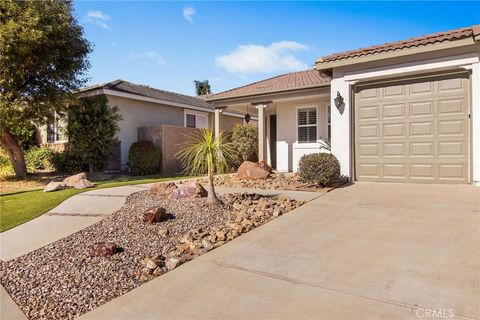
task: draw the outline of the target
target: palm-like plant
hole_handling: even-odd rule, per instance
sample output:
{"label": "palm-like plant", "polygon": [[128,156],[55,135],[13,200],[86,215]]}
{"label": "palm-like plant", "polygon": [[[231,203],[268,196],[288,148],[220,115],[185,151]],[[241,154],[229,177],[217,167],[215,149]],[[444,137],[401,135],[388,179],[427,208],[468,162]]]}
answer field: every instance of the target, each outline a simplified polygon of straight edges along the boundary
{"label": "palm-like plant", "polygon": [[207,203],[212,204],[219,204],[220,202],[215,192],[214,185],[214,173],[223,173],[233,166],[238,163],[238,155],[232,143],[227,141],[225,132],[221,132],[216,138],[211,129],[202,129],[200,133],[189,136],[186,143],[182,147],[181,151],[176,154],[181,160],[187,174],[194,175],[208,173],[208,194]]}

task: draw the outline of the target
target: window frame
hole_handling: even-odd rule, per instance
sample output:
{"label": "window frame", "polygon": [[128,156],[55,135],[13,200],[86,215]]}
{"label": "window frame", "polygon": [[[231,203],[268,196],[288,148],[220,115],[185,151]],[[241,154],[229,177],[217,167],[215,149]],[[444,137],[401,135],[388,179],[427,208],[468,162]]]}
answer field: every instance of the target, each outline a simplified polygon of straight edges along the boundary
{"label": "window frame", "polygon": [[[69,134],[65,135],[65,139],[58,139],[59,135],[59,128],[58,126],[60,121],[58,120],[65,120],[65,130],[67,130],[68,123],[68,119],[66,114],[63,118],[56,112],[54,112],[53,115],[53,123],[48,123],[47,121],[45,133],[46,131],[46,142],[49,144],[57,144],[64,143],[68,142],[68,135]],[[53,135],[54,139],[53,141],[49,141],[50,135],[49,128],[52,124],[53,126]]]}
{"label": "window frame", "polygon": [[193,115],[195,118],[195,127],[193,128],[199,128],[198,125],[197,117],[203,117],[205,120],[205,126],[199,129],[206,128],[208,128],[208,113],[204,112],[196,111],[188,109],[184,109],[184,127],[186,128],[190,128],[192,127],[187,127],[187,115]]}
{"label": "window frame", "polygon": [[[296,111],[296,143],[299,144],[304,145],[318,143],[319,135],[319,130],[318,126],[319,122],[318,115],[318,109],[319,109],[317,105],[303,105],[301,106],[297,106]],[[315,109],[316,116],[316,120],[315,124],[299,125],[299,111],[303,109]],[[299,128],[301,127],[315,127],[316,132],[316,136],[314,141],[300,142],[299,137]]]}

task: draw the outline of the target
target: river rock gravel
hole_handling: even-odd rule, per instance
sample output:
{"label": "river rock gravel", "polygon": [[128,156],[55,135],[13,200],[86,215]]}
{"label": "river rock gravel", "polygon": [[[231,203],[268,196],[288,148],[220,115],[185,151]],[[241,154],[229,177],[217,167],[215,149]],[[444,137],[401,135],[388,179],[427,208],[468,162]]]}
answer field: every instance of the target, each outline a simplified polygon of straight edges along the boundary
{"label": "river rock gravel", "polygon": [[[224,205],[218,206],[207,205],[204,198],[167,199],[167,197],[153,195],[148,191],[142,191],[129,196],[121,209],[97,223],[67,237],[11,261],[0,261],[0,281],[12,297],[29,319],[73,319],[143,284],[138,272],[142,268],[145,257],[152,257],[178,250],[182,238],[194,230],[217,230],[242,219],[247,224],[258,208],[268,208],[264,216],[255,226],[273,219],[280,208],[286,212],[302,204],[288,198],[276,209],[277,204],[273,198],[264,203],[258,201],[258,194],[253,202],[246,195],[238,196],[226,195]],[[148,224],[141,221],[138,214],[151,207],[162,207],[166,209],[166,216],[161,222]],[[112,256],[104,257],[92,256],[91,246],[100,242],[111,242],[118,246],[118,252]],[[248,211],[247,218],[239,219],[237,214]],[[203,247],[210,246],[210,242],[202,239]],[[247,208],[249,205],[258,207]],[[249,231],[253,226],[244,230]]]}

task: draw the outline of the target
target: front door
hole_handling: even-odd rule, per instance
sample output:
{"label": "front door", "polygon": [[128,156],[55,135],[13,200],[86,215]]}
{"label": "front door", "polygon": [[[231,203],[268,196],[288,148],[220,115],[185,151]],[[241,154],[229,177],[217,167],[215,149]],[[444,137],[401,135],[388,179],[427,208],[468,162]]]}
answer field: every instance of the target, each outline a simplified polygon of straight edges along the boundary
{"label": "front door", "polygon": [[276,115],[270,115],[270,138],[269,142],[270,148],[270,154],[271,164],[272,168],[276,169],[276,150],[277,130],[277,119]]}

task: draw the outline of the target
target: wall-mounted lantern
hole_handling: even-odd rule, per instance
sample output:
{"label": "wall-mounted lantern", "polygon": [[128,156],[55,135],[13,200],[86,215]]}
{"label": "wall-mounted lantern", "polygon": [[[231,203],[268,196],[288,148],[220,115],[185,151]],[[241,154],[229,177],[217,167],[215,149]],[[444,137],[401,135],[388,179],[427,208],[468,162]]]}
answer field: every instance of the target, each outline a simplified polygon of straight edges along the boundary
{"label": "wall-mounted lantern", "polygon": [[249,113],[248,112],[248,104],[247,107],[247,112],[245,116],[244,117],[246,123],[248,124],[251,119],[251,117]]}
{"label": "wall-mounted lantern", "polygon": [[340,91],[337,91],[337,95],[335,99],[334,98],[334,103],[337,108],[339,108],[343,105],[344,101],[344,99],[339,92]]}

